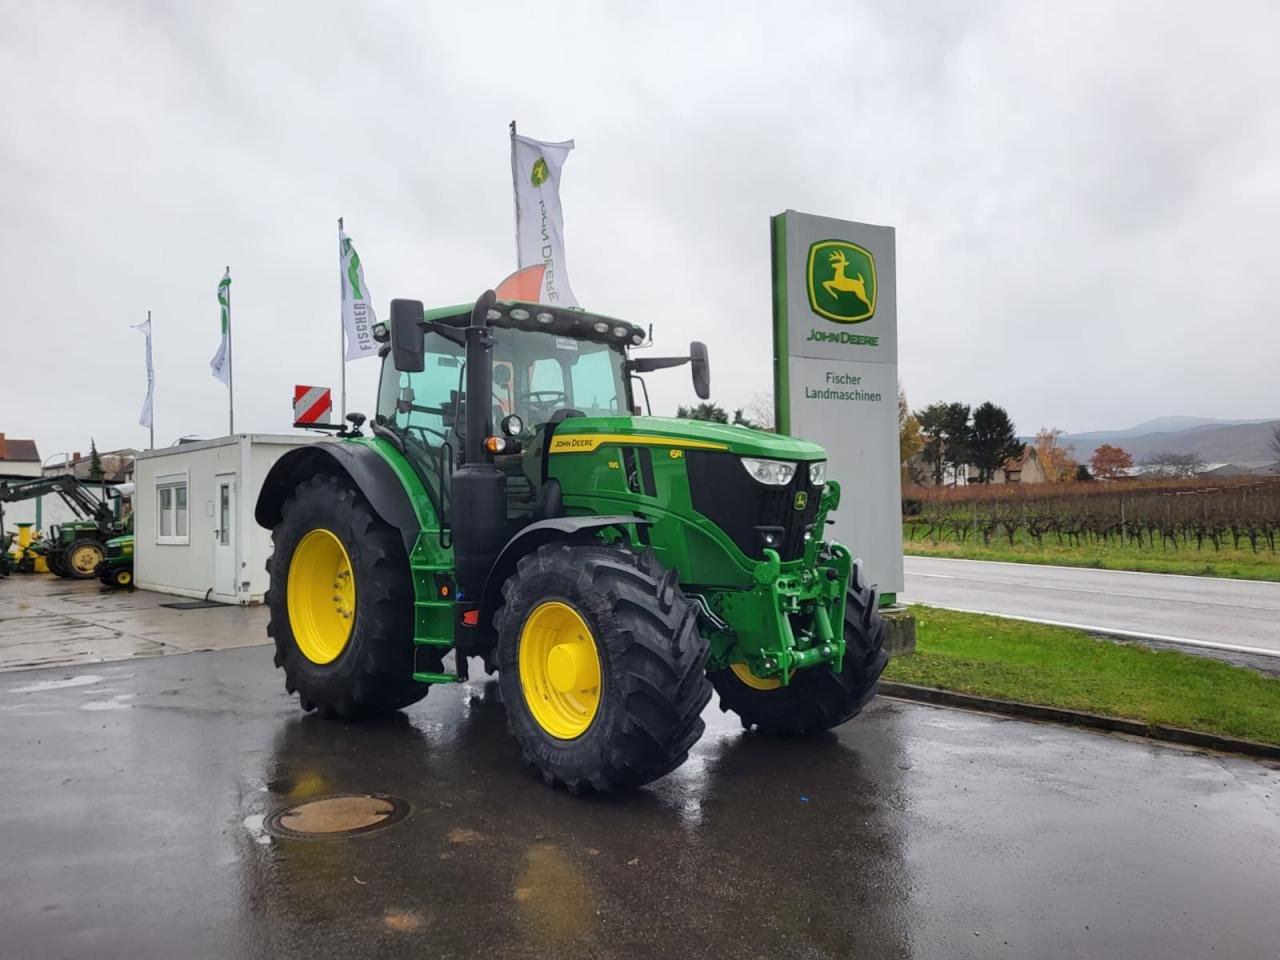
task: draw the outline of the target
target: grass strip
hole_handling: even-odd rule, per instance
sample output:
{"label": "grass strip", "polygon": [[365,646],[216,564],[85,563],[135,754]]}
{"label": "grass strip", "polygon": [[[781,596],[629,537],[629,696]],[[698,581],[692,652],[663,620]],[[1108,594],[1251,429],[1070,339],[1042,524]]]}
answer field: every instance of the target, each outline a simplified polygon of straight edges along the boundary
{"label": "grass strip", "polygon": [[1176,549],[1140,548],[1131,544],[1107,543],[1057,544],[1053,537],[1046,537],[1042,546],[1020,534],[1012,546],[1004,538],[985,545],[980,540],[961,543],[952,541],[904,540],[904,552],[909,555],[1070,566],[1269,581],[1280,581],[1280,555],[1264,550],[1255,554],[1251,550],[1226,547],[1215,551],[1210,545],[1199,551],[1194,546]]}
{"label": "grass strip", "polygon": [[1245,668],[1187,654],[1096,639],[1083,631],[918,606],[911,607],[917,619],[917,652],[912,656],[893,659],[884,674],[885,679],[941,688],[983,696],[1091,712],[1265,742],[1280,744],[1280,678],[1266,676]]}

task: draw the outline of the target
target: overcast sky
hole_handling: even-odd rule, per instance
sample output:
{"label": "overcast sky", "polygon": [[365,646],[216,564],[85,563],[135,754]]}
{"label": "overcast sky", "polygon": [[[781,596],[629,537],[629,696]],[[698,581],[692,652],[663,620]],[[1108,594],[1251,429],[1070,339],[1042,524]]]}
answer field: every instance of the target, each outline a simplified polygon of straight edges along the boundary
{"label": "overcast sky", "polygon": [[[41,453],[146,444],[146,431],[135,425],[144,389],[142,337],[128,328],[154,312],[157,442],[226,432],[226,390],[207,371],[219,339],[215,290],[225,265],[232,265],[237,429],[287,432],[293,383],[338,384],[339,330],[336,218],[344,215],[379,310],[397,295],[437,304],[470,300],[515,268],[507,122],[540,139],[577,139],[563,176],[567,262],[574,290],[584,307],[655,326],[659,351],[676,353],[694,336],[710,345],[714,400],[738,406],[771,385],[768,216],[787,208],[897,227],[902,381],[915,408],[936,400],[995,401],[1007,406],[1020,430],[1121,428],[1162,413],[1241,418],[1280,417],[1280,273],[1274,265],[1280,216],[1280,5],[1272,3],[879,3],[763,4],[354,3],[0,2],[1,431],[38,440]],[[656,413],[692,399],[687,368],[649,376]],[[349,365],[349,409],[372,411],[377,361]]]}

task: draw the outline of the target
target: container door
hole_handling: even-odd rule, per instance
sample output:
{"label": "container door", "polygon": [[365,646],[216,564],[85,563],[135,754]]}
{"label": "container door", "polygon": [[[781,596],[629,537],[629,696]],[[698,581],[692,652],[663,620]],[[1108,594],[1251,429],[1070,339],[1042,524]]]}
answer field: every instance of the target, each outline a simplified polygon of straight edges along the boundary
{"label": "container door", "polygon": [[236,503],[236,474],[220,474],[215,477],[214,523],[214,594],[225,597],[236,597]]}

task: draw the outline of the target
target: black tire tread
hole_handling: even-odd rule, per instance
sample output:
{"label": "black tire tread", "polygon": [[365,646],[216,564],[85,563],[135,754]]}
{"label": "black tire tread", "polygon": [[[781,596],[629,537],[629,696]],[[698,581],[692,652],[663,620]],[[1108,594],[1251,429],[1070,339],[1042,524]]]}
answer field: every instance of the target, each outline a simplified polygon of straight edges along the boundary
{"label": "black tire tread", "polygon": [[[614,792],[639,786],[678,768],[705,729],[701,714],[713,691],[704,671],[709,647],[697,631],[696,607],[682,594],[674,576],[663,569],[649,551],[640,553],[623,545],[551,543],[520,559],[515,574],[503,585],[503,602],[494,619],[499,633],[500,678],[510,730],[521,744],[526,762],[550,785],[563,785],[571,794]],[[593,726],[574,743],[582,747],[559,751],[565,742],[554,742],[533,721],[524,702],[517,662],[518,634],[529,611],[546,597],[538,592],[550,582],[559,582],[591,623],[610,663],[617,667],[606,678],[606,690]]]}
{"label": "black tire tread", "polygon": [[[271,581],[264,600],[270,611],[267,634],[275,643],[274,665],[284,670],[286,692],[297,693],[303,711],[317,710],[322,716],[349,719],[395,712],[423,698],[430,686],[414,681],[413,607],[414,597],[408,561],[398,532],[379,518],[348,478],[322,473],[300,483],[282,507],[281,520],[272,533],[276,548],[265,564]],[[355,545],[347,544],[357,580],[357,608],[348,647],[331,665],[313,665],[298,649],[289,624],[285,592],[291,556],[281,556],[280,544],[294,542],[305,532],[294,518],[319,504],[327,514],[348,518]],[[436,648],[422,648],[417,660],[424,670],[443,671],[442,655]]]}
{"label": "black tire tread", "polygon": [[799,671],[788,686],[771,691],[754,690],[743,683],[728,669],[712,671],[710,677],[719,696],[721,709],[734,711],[742,720],[744,728],[757,730],[763,735],[777,737],[810,735],[833,728],[855,717],[874,695],[879,678],[888,660],[884,647],[887,625],[878,612],[879,594],[877,587],[866,583],[861,560],[855,561],[846,596],[844,627],[846,649],[842,670],[837,672],[824,665]]}
{"label": "black tire tread", "polygon": [[59,575],[71,579],[87,580],[96,576],[96,563],[93,571],[86,573],[81,573],[69,564],[70,558],[77,549],[85,545],[92,545],[98,548],[99,556],[99,563],[105,556],[105,548],[101,542],[91,537],[81,537],[70,543],[59,555],[59,565],[62,571]]}

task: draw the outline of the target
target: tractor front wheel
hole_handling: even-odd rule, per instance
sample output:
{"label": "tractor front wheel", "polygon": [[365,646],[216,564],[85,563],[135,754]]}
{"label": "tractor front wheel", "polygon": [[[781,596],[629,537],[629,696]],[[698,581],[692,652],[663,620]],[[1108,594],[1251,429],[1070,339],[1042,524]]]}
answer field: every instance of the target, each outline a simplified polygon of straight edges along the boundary
{"label": "tractor front wheel", "polygon": [[619,545],[561,543],[544,546],[521,559],[516,571],[503,587],[504,604],[497,613],[499,680],[510,729],[523,748],[525,759],[549,785],[564,784],[571,793],[609,792],[642,785],[679,767],[705,728],[700,715],[712,692],[704,671],[709,647],[696,630],[697,609],[679,589],[674,571],[665,571],[653,557]]}
{"label": "tractor front wheel", "polygon": [[[426,696],[428,686],[413,680],[415,652],[413,638],[414,595],[408,560],[399,533],[375,514],[369,504],[346,478],[321,474],[300,484],[282,507],[282,518],[273,531],[274,552],[266,564],[271,583],[265,599],[270,612],[268,631],[276,646],[275,665],[284,669],[286,691],[297,694],[304,710],[348,719],[398,710]],[[440,652],[426,647],[419,656],[424,670],[441,672]]]}
{"label": "tractor front wheel", "polygon": [[830,729],[856,716],[875,693],[876,682],[888,661],[883,649],[887,626],[878,611],[878,591],[864,582],[861,561],[855,562],[845,603],[844,630],[846,648],[842,669],[838,672],[826,665],[799,670],[785,687],[776,678],[758,677],[744,664],[735,663],[729,668],[709,673],[719,697],[721,709],[735,711],[745,727],[769,736],[807,735]]}
{"label": "tractor front wheel", "polygon": [[98,565],[104,559],[104,549],[100,542],[86,538],[73,541],[58,558],[59,566],[66,571],[64,575],[76,579],[89,579],[95,575]]}
{"label": "tractor front wheel", "polygon": [[133,586],[133,574],[131,568],[123,567],[100,569],[98,576],[99,580],[107,587],[132,590]]}

